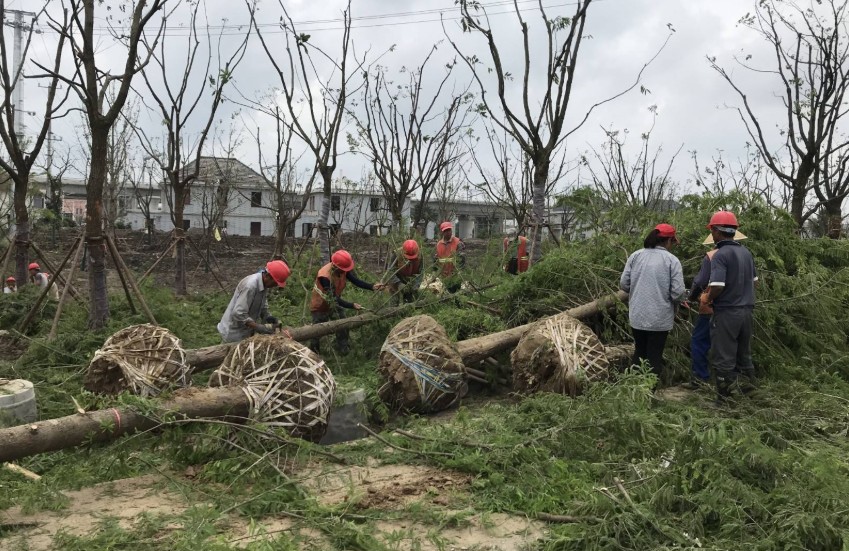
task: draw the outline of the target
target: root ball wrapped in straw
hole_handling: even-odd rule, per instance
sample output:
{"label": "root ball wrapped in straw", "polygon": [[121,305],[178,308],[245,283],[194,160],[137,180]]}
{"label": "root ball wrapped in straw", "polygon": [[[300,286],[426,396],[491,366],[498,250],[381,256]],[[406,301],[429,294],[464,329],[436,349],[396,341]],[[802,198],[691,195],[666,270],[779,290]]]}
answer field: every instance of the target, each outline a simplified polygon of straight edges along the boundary
{"label": "root ball wrapped in straw", "polygon": [[293,436],[316,442],[324,435],[337,390],[336,382],[330,370],[319,356],[298,342],[284,337],[259,335],[241,341],[230,352],[221,366],[210,379],[210,386],[240,386],[245,393],[251,406],[251,415],[254,422],[283,429]]}
{"label": "root ball wrapped in straw", "polygon": [[609,363],[605,353],[605,348],[591,329],[576,319],[563,313],[538,322],[524,335],[511,355],[514,390],[525,393],[548,392],[567,394],[574,397],[581,393],[588,383],[607,380],[609,372]]}
{"label": "root ball wrapped in straw", "polygon": [[108,394],[119,394],[126,390],[141,397],[155,397],[168,387],[189,387],[191,369],[186,363],[186,355],[179,338],[165,328],[147,324],[128,327],[119,331],[107,339],[103,346],[96,351],[88,370],[85,381],[85,388],[93,392]]}
{"label": "root ball wrapped in straw", "polygon": [[379,391],[380,398],[393,409],[423,412],[432,412],[444,410],[466,395],[468,388],[464,375],[465,369],[461,357],[443,329],[434,319],[426,315],[409,317],[397,324],[388,335],[381,351],[377,369],[386,381]]}

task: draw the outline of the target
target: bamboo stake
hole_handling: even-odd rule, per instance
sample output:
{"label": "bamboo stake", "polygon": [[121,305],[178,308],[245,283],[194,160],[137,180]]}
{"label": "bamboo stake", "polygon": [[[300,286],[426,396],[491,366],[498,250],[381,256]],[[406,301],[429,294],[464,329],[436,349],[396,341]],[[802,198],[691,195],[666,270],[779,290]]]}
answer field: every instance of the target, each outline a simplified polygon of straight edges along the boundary
{"label": "bamboo stake", "polygon": [[165,251],[157,258],[153,264],[143,275],[138,281],[138,285],[142,285],[146,279],[153,271],[158,265],[170,252],[176,244],[176,240],[172,239]]}
{"label": "bamboo stake", "polygon": [[[78,236],[60,265],[58,270],[52,274],[48,280],[48,284],[42,291],[37,300],[21,324],[18,330],[19,336],[23,334],[28,325],[29,325],[52,287],[67,263],[76,246],[78,245],[81,240]],[[15,340],[19,339],[17,336]]]}
{"label": "bamboo stake", "polygon": [[110,245],[108,248],[116,271],[123,288],[130,310],[133,315],[137,315],[137,310],[134,304],[131,293],[123,272],[120,267],[117,259]]}
{"label": "bamboo stake", "polygon": [[[59,273],[53,267],[45,255],[34,242],[30,241],[29,245],[33,250],[50,273]],[[65,281],[60,275],[58,278],[59,283],[66,285],[71,287],[70,292],[72,297],[80,302],[84,302],[80,294],[69,281]]]}
{"label": "bamboo stake", "polygon": [[222,290],[226,292],[227,290],[215,272],[210,266],[202,252],[190,237],[186,236],[185,238],[192,246],[197,254],[199,255],[203,263],[204,263],[218,283]]}
{"label": "bamboo stake", "polygon": [[3,261],[2,268],[0,268],[0,279],[5,287],[6,271],[11,258],[13,255],[15,240],[16,236],[13,234],[10,238],[9,245],[4,255],[4,259]]}
{"label": "bamboo stake", "polygon": [[[61,313],[69,295],[70,286],[65,285],[59,301],[48,338],[48,340],[54,340],[56,336]],[[80,256],[84,247],[78,243],[68,278],[69,281],[73,281],[76,269],[79,262]]]}
{"label": "bamboo stake", "polygon": [[106,236],[107,243],[112,252],[112,254],[120,268],[124,271],[129,282],[151,324],[158,326],[158,323],[154,317],[136,284],[132,277],[131,273],[118,252],[114,242],[110,236]]}
{"label": "bamboo stake", "polygon": [[41,479],[41,476],[15,464],[11,463],[5,463],[3,467],[10,471],[24,476],[34,481],[37,481]]}

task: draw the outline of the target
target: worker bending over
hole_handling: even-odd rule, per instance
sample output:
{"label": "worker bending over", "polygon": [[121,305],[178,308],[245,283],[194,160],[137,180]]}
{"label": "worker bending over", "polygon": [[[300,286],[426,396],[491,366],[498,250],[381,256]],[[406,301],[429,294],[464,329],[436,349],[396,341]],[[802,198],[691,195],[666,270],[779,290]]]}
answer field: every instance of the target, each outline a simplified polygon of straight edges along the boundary
{"label": "worker bending over", "polygon": [[437,242],[436,249],[436,261],[434,269],[438,269],[439,276],[443,281],[449,293],[453,293],[460,289],[462,283],[456,273],[465,265],[465,253],[464,255],[465,244],[457,237],[453,235],[453,231],[452,224],[447,221],[440,224],[440,230],[442,234],[442,238]]}
{"label": "worker bending over", "polygon": [[504,269],[508,273],[514,275],[526,272],[529,267],[529,258],[527,244],[527,237],[517,234],[512,240],[508,237],[504,237],[504,252],[508,259]]}
{"label": "worker bending over", "polygon": [[392,294],[393,303],[408,302],[414,301],[417,291],[421,284],[423,267],[423,261],[419,245],[415,240],[410,239],[404,242],[403,246],[397,250],[395,256],[387,266],[386,271],[392,273],[388,284]]}
{"label": "worker bending over", "polygon": [[263,271],[244,277],[237,286],[233,296],[217,328],[224,342],[238,342],[255,334],[272,334],[273,330],[259,323],[259,321],[273,325],[279,325],[277,318],[269,314],[266,289],[277,287],[281,288],[285,287],[290,271],[288,267],[283,261],[277,260],[268,263]]}
{"label": "worker bending over", "polygon": [[736,217],[732,212],[720,211],[713,215],[708,226],[718,250],[711,259],[710,282],[705,302],[713,308],[711,323],[712,367],[716,377],[717,391],[717,405],[722,404],[731,392],[731,386],[738,374],[745,378],[744,392],[756,387],[755,375],[751,355],[751,344],[756,282],[758,278],[752,254],[733,238],[739,226]]}
{"label": "worker bending over", "polygon": [[[353,272],[354,262],[351,255],[347,251],[341,250],[334,253],[331,257],[331,262],[322,267],[318,272],[310,299],[310,308],[313,324],[328,322],[335,317],[341,319],[346,317],[343,308],[358,310],[364,309],[361,305],[343,300],[341,296],[348,281],[362,289],[379,291],[386,286],[379,284],[370,284],[359,279]],[[343,329],[336,332],[336,350],[341,355],[346,355],[350,352],[349,343],[349,332]],[[315,352],[320,354],[320,337],[310,341],[310,348]]]}
{"label": "worker bending over", "polygon": [[[48,287],[50,274],[41,272],[39,264],[32,262],[29,266],[30,281],[38,286],[42,290]],[[59,296],[58,291],[58,285],[54,283],[49,292],[49,297],[58,300]]]}
{"label": "worker bending over", "polygon": [[16,285],[16,279],[13,277],[8,277],[5,282],[4,294],[8,294],[17,292]]}

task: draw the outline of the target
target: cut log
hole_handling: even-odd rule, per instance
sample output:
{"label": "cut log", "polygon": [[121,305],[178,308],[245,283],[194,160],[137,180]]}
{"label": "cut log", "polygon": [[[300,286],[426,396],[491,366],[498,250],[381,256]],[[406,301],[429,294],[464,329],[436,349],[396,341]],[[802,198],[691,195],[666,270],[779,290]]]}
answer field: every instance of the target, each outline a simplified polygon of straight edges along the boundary
{"label": "cut log", "polygon": [[[10,462],[32,455],[74,447],[85,443],[109,441],[124,435],[153,428],[160,423],[155,419],[144,415],[130,408],[122,407],[73,415],[0,430],[0,462]],[[175,391],[172,398],[162,402],[161,410],[173,413],[177,419],[225,418],[233,422],[241,422],[249,416],[249,404],[246,394],[238,386],[209,389],[183,389]]]}

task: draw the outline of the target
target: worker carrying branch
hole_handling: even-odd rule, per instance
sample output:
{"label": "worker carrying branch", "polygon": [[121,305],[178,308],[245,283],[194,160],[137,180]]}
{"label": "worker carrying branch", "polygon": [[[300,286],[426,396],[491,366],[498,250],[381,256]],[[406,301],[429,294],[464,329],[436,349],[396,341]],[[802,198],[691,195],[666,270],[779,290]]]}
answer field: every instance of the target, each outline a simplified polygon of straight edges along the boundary
{"label": "worker carrying branch", "polygon": [[413,302],[422,281],[423,261],[419,245],[415,240],[410,239],[405,241],[402,247],[396,251],[395,257],[391,259],[387,266],[386,271],[392,274],[389,279],[388,285],[392,293],[392,302],[397,305],[401,302]]}
{"label": "worker carrying branch", "polygon": [[512,239],[509,237],[504,237],[504,251],[507,258],[507,263],[504,269],[507,273],[514,275],[526,272],[529,267],[529,257],[527,243],[527,238],[517,233]]}
{"label": "worker carrying branch", "polygon": [[462,282],[459,277],[459,268],[465,267],[465,244],[457,237],[453,235],[453,228],[451,223],[447,221],[440,224],[440,230],[442,234],[442,238],[437,242],[436,249],[436,255],[434,269],[438,271],[439,277],[443,280],[446,289],[449,293],[453,293],[461,288]]}
{"label": "worker carrying branch", "polygon": [[276,287],[283,288],[290,274],[289,267],[282,261],[276,260],[268,263],[263,271],[244,277],[237,286],[233,296],[217,328],[224,342],[238,342],[255,334],[272,334],[273,330],[259,323],[259,321],[275,326],[279,325],[279,320],[268,312],[267,289]]}
{"label": "worker carrying branch", "polygon": [[714,310],[709,328],[712,348],[711,365],[716,378],[717,392],[717,405],[721,404],[731,395],[731,387],[738,376],[742,376],[741,387],[744,392],[754,388],[756,383],[751,354],[751,343],[753,328],[753,311],[755,303],[755,289],[758,278],[752,254],[734,238],[739,226],[735,214],[725,211],[720,211],[713,215],[708,226],[717,249],[711,260],[710,284],[703,301]]}
{"label": "worker carrying branch", "polygon": [[[362,305],[345,301],[341,296],[348,281],[362,289],[378,291],[384,288],[383,284],[371,284],[359,279],[353,271],[354,263],[352,256],[347,251],[338,250],[331,257],[331,262],[322,267],[318,272],[310,298],[310,310],[313,324],[328,322],[335,317],[341,319],[346,317],[344,309],[363,310]],[[341,355],[349,354],[349,334],[347,330],[343,329],[336,332],[336,350]],[[310,341],[310,348],[315,352],[320,354],[320,338]]]}
{"label": "worker carrying branch", "polygon": [[[37,285],[42,290],[48,287],[50,275],[41,271],[39,264],[33,262],[28,265],[31,282]],[[49,297],[58,300],[59,298],[58,285],[54,283],[49,292]]]}

